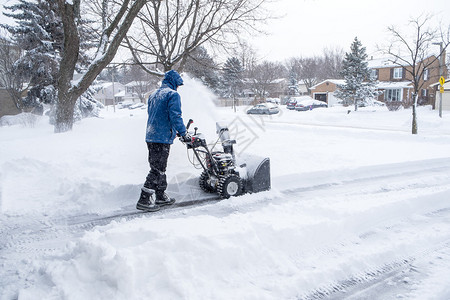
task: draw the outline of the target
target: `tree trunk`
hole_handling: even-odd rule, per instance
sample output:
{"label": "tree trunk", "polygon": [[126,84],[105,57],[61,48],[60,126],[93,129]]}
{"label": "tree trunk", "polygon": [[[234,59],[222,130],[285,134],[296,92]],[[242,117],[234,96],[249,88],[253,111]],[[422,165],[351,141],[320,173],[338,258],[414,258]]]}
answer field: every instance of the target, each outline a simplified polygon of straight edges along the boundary
{"label": "tree trunk", "polygon": [[60,92],[58,96],[58,102],[56,105],[56,112],[54,130],[55,133],[59,133],[68,131],[72,130],[73,124],[73,119],[75,103],[77,99],[72,96],[67,92],[63,93]]}
{"label": "tree trunk", "polygon": [[414,100],[412,114],[412,134],[418,134],[417,114],[416,108],[418,99],[418,94],[414,95]]}
{"label": "tree trunk", "polygon": [[74,106],[77,98],[73,93],[70,93],[71,83],[75,69],[75,67],[79,54],[80,39],[76,22],[76,18],[78,15],[77,9],[79,4],[79,0],[70,4],[62,0],[58,0],[58,3],[64,30],[64,47],[57,77],[57,85],[58,97],[56,109],[56,115],[54,132],[57,133],[64,132],[72,130]]}
{"label": "tree trunk", "polygon": [[[68,131],[72,129],[73,125],[73,117],[74,107],[77,100],[88,88],[98,75],[113,59],[122,41],[136,16],[147,0],[136,0],[128,9],[129,0],[122,1],[122,6],[110,26],[104,30],[102,37],[108,40],[101,41],[97,54],[98,58],[91,63],[86,72],[76,84],[72,85],[73,76],[79,53],[80,39],[76,22],[79,17],[79,10],[80,0],[74,0],[70,1],[62,0],[57,0],[59,9],[61,16],[64,29],[64,47],[60,64],[57,81],[58,101],[56,110],[55,131],[57,133]],[[111,38],[113,31],[115,35]]]}

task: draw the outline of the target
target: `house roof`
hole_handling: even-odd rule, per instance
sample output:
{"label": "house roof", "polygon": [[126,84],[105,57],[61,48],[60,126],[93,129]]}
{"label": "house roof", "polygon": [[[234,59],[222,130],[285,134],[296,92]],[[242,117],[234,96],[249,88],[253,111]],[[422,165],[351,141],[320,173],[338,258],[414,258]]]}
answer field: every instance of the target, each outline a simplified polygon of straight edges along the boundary
{"label": "house roof", "polygon": [[336,85],[343,85],[345,84],[345,80],[343,79],[329,79],[325,80],[311,87],[311,89],[315,89],[318,86],[326,82],[328,82],[332,83]]}
{"label": "house roof", "polygon": [[[368,67],[372,69],[381,68],[390,68],[402,66],[409,66],[411,63],[411,58],[406,56],[405,57],[401,57],[401,59],[391,58],[383,58],[371,59],[367,61],[368,65]],[[432,54],[427,56],[422,60],[425,60],[433,56],[438,57],[434,54]]]}
{"label": "house roof", "polygon": [[378,82],[376,86],[379,89],[393,89],[408,88],[412,88],[412,82],[410,81],[392,82],[389,82],[383,81],[382,82]]}
{"label": "house roof", "polygon": [[[383,82],[378,82],[376,86],[377,89],[393,89],[408,88],[412,88],[412,82],[410,81],[393,82],[389,82],[381,81]],[[321,82],[310,88],[314,89],[318,86],[326,82],[329,82],[338,85],[342,85],[346,84],[344,79],[328,79],[326,80]]]}
{"label": "house roof", "polygon": [[[113,85],[113,82],[103,82],[93,85],[94,88],[107,88]],[[119,82],[114,82],[114,85],[118,86],[122,86],[123,85]]]}
{"label": "house roof", "polygon": [[124,85],[127,87],[142,86],[148,85],[149,83],[145,81],[132,81]]}
{"label": "house roof", "polygon": [[287,81],[287,79],[285,78],[280,78],[272,80],[271,84],[272,83],[276,84],[281,83],[285,81]]}
{"label": "house roof", "polygon": [[114,97],[125,97],[126,95],[126,94],[125,90],[123,90],[119,92],[114,95]]}
{"label": "house roof", "polygon": [[[446,78],[448,79],[445,79],[444,89],[450,89],[450,78]],[[440,84],[439,80],[438,82],[431,84],[430,87],[435,87],[436,85],[440,85]]]}
{"label": "house roof", "polygon": [[401,66],[405,66],[408,65],[408,64],[402,61],[400,61],[396,62],[389,58],[377,58],[379,59],[375,59],[369,60],[367,61],[368,65],[368,67],[372,69],[377,68],[389,68]]}

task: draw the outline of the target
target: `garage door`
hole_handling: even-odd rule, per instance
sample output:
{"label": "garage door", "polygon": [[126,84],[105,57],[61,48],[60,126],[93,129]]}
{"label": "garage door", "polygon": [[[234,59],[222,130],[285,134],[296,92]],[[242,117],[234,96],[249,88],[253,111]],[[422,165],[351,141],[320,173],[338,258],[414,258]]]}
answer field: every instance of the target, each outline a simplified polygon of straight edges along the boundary
{"label": "garage door", "polygon": [[327,102],[327,94],[325,93],[315,93],[314,95],[314,99],[322,101]]}

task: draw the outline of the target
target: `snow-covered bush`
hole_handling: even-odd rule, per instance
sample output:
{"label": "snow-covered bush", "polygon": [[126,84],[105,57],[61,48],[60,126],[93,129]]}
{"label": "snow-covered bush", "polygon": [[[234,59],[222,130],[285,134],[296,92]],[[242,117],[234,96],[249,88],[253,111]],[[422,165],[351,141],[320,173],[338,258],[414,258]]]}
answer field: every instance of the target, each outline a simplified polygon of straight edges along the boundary
{"label": "snow-covered bush", "polygon": [[24,113],[26,112],[15,115],[6,115],[0,118],[0,126],[6,126],[21,125],[25,127],[31,127],[29,128],[35,127],[36,124],[40,117],[40,116],[37,115],[33,113]]}

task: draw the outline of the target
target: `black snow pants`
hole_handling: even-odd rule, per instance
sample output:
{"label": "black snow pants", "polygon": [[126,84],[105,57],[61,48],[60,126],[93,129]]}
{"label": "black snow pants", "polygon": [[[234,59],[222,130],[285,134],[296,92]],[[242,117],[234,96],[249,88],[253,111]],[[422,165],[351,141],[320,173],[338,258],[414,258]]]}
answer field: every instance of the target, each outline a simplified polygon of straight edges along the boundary
{"label": "black snow pants", "polygon": [[150,166],[150,170],[146,178],[144,185],[144,187],[155,190],[156,196],[158,199],[162,198],[167,187],[166,172],[167,163],[169,155],[170,148],[170,144],[154,143],[147,142],[148,152],[148,159]]}

